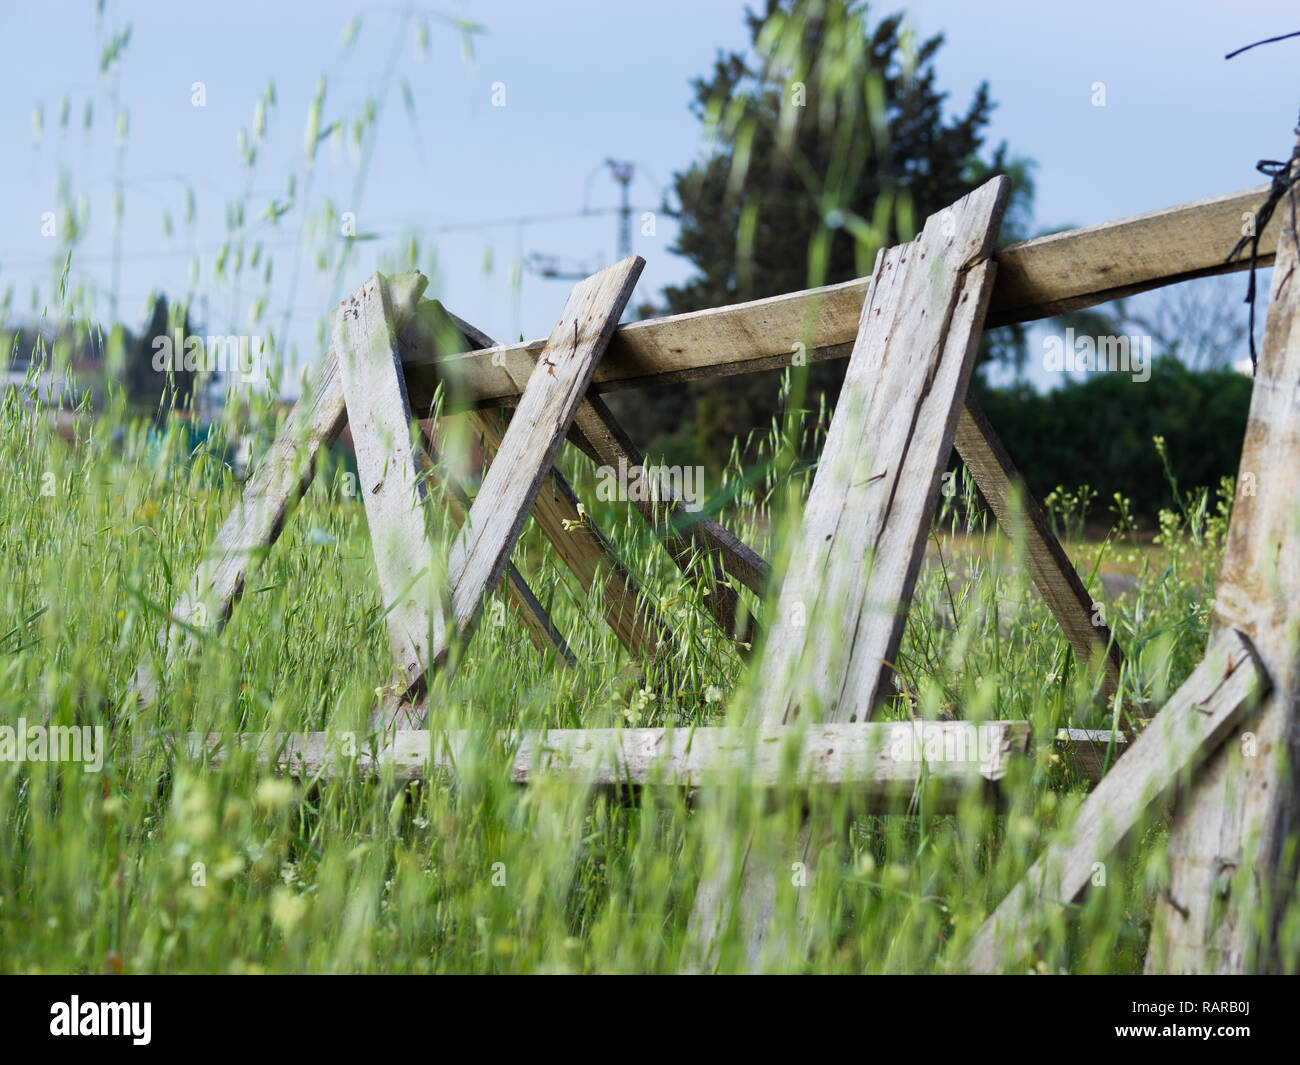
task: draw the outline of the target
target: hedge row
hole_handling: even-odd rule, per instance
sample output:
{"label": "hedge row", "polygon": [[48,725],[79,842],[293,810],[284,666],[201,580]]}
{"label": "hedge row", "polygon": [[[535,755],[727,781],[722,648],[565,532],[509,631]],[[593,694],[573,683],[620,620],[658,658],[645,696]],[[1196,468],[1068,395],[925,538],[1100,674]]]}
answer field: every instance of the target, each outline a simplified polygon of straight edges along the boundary
{"label": "hedge row", "polygon": [[1237,474],[1252,385],[1251,378],[1233,370],[1191,371],[1172,358],[1156,360],[1149,380],[1138,384],[1126,373],[1098,372],[1043,394],[1026,385],[1005,389],[977,388],[978,400],[1034,493],[1041,499],[1059,485],[1071,490],[1086,483],[1099,493],[1100,520],[1116,491],[1131,499],[1134,513],[1148,519],[1173,503],[1172,491],[1152,438],[1165,438],[1170,464],[1181,490],[1217,486],[1220,478]]}

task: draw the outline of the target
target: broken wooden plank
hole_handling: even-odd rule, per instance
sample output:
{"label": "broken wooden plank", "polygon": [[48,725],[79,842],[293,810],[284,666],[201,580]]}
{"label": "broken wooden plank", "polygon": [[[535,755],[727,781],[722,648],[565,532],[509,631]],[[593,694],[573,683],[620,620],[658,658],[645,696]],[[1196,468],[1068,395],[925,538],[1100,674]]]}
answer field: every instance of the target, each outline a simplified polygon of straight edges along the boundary
{"label": "broken wooden plank", "polygon": [[[1246,269],[1248,261],[1225,261],[1242,234],[1243,218],[1259,209],[1269,189],[1263,186],[1006,246],[993,253],[999,270],[985,327],[1044,318],[1177,281]],[[593,380],[593,390],[600,392],[787,367],[797,357],[809,362],[849,357],[871,278],[861,279],[724,307],[632,323],[618,330]],[[415,319],[402,332],[402,352],[411,394],[417,406],[429,400],[440,379],[449,382],[452,403],[495,406],[517,401],[516,378],[535,362],[543,342],[538,340],[495,347],[442,359],[432,338]],[[1261,234],[1259,264],[1272,264],[1280,224],[1276,217]]]}
{"label": "broken wooden plank", "polygon": [[[1014,540],[1022,527],[1025,535],[1026,564],[1030,577],[1069,642],[1081,667],[1090,672],[1096,662],[1101,667],[1100,691],[1109,705],[1117,694],[1124,663],[1123,656],[1074,567],[1053,533],[1041,506],[1027,489],[1016,467],[973,397],[968,396],[956,428],[955,447],[1006,534]],[[1020,510],[1013,514],[1011,499],[1013,486],[1019,486]]]}
{"label": "broken wooden plank", "polygon": [[1214,598],[1213,633],[1236,629],[1248,634],[1272,682],[1272,690],[1241,735],[1224,744],[1206,766],[1193,791],[1178,806],[1168,845],[1169,877],[1167,895],[1156,902],[1147,972],[1205,972],[1296,971],[1295,946],[1282,948],[1282,931],[1295,907],[1297,834],[1300,830],[1300,792],[1297,788],[1300,666],[1295,633],[1300,621],[1300,559],[1295,484],[1300,452],[1300,258],[1291,219],[1295,204],[1293,190],[1275,212],[1285,225],[1274,270],[1266,328],[1253,389],[1230,524]]}
{"label": "broken wooden plank", "polygon": [[1138,822],[1144,811],[1163,798],[1221,743],[1268,685],[1268,679],[1247,638],[1228,630],[1209,647],[1203,661],[1089,795],[1064,837],[1051,844],[981,927],[964,954],[964,966],[976,972],[1002,972],[1033,951],[1033,912],[1045,903],[1069,903],[1077,897],[1091,879],[1094,862],[1105,860]]}
{"label": "broken wooden plank", "polygon": [[[157,636],[165,665],[157,671],[149,658],[139,663],[131,689],[147,701],[155,696],[160,676],[175,661],[191,653],[196,645],[195,631],[220,631],[242,591],[251,566],[278,538],[289,513],[314,479],[318,457],[335,443],[346,423],[346,409],[337,359],[332,348],[326,353],[315,390],[296,404],[265,456],[258,462],[238,502],[223,525],[205,559],[198,568],[190,586],[171,609],[172,622]],[[419,273],[390,277],[390,294],[397,323],[406,323],[427,283]]]}
{"label": "broken wooden plank", "polygon": [[1008,180],[997,178],[928,220],[917,241],[881,252],[858,336],[805,509],[800,537],[782,586],[758,672],[756,706],[764,723],[790,721],[801,708],[816,720],[865,721],[892,685],[893,666],[971,368],[994,271],[989,257],[1007,194]]}

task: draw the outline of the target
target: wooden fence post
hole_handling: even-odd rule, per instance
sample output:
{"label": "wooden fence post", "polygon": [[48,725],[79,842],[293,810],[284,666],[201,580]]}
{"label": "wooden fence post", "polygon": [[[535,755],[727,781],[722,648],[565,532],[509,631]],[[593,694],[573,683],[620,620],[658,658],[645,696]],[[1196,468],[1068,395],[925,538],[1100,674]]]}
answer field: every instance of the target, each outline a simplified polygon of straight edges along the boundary
{"label": "wooden fence post", "polygon": [[1286,907],[1295,899],[1297,831],[1300,827],[1300,792],[1295,775],[1300,739],[1300,503],[1296,490],[1300,459],[1300,280],[1294,219],[1296,193],[1291,190],[1275,212],[1282,220],[1262,354],[1257,368],[1230,527],[1215,600],[1214,630],[1234,627],[1250,636],[1273,686],[1257,715],[1210,760],[1194,791],[1178,809],[1169,842],[1170,882],[1157,907],[1147,962],[1147,972],[1242,972],[1283,968],[1294,971],[1300,963],[1300,944],[1277,942]]}

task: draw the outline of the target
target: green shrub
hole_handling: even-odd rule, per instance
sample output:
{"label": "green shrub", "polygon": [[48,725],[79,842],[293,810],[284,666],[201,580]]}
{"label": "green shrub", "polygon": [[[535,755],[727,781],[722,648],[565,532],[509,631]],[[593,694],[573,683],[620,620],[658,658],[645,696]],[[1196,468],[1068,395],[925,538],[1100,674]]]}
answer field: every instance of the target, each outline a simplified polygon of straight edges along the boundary
{"label": "green shrub", "polygon": [[1224,477],[1236,476],[1250,400],[1252,378],[1231,370],[1191,371],[1175,360],[1168,358],[1155,360],[1149,381],[1140,384],[1119,373],[1097,374],[1041,395],[1025,384],[1007,390],[981,390],[978,398],[1033,494],[1042,499],[1057,486],[1092,485],[1104,501],[1118,492],[1131,500],[1134,513],[1150,526],[1160,510],[1177,504],[1152,438],[1164,437],[1170,461],[1182,485],[1215,485]]}

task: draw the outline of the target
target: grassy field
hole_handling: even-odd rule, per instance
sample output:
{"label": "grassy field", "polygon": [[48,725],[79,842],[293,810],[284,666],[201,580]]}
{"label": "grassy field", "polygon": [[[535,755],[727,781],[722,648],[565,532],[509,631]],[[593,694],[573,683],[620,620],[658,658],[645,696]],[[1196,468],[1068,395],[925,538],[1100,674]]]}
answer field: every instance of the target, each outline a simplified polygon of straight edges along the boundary
{"label": "grassy field", "polygon": [[[1060,726],[1132,729],[1135,707],[1158,707],[1202,657],[1233,484],[1186,493],[1141,534],[1124,505],[1070,484],[1044,502],[1129,661],[1116,706],[1102,701],[1024,573],[1022,542],[991,527],[965,477],[942,500],[898,657],[898,690],[885,719],[1028,720],[1037,754],[1012,765],[1001,810],[972,795],[955,814],[936,815],[923,788],[908,814],[857,818],[802,869],[794,804],[768,804],[737,781],[692,803],[680,791],[649,791],[630,804],[551,778],[524,789],[510,784],[498,730],[742,723],[749,700],[747,661],[705,610],[703,586],[680,574],[630,504],[599,500],[594,467],[567,448],[560,467],[673,633],[654,661],[629,655],[603,620],[602,602],[584,591],[530,521],[513,557],[578,658],[567,673],[534,648],[512,606],[489,611],[454,675],[437,678],[431,696],[430,728],[475,730],[482,740],[449,782],[401,786],[390,779],[293,781],[237,755],[214,768],[176,754],[190,731],[364,730],[394,673],[363,508],[342,468],[327,465],[251,578],[229,625],[165,675],[156,700],[130,698],[136,664],[160,657],[156,635],[240,494],[221,433],[252,433],[264,448],[274,430],[275,402],[328,342],[327,310],[371,271],[422,271],[440,294],[441,253],[424,216],[382,233],[387,208],[365,195],[370,172],[395,165],[377,146],[380,127],[439,130],[450,101],[420,93],[414,65],[457,46],[468,69],[481,25],[411,7],[367,33],[392,33],[386,64],[357,56],[358,17],[309,82],[305,128],[273,81],[226,80],[219,92],[250,106],[251,123],[219,134],[238,147],[239,177],[215,190],[208,162],[177,161],[175,197],[159,198],[155,156],[128,153],[133,125],[119,73],[126,62],[156,67],[156,54],[131,52],[131,26],[97,4],[98,82],[86,99],[33,100],[33,143],[57,161],[57,227],[48,282],[0,299],[0,329],[95,339],[95,413],[48,410],[31,387],[0,390],[0,660],[0,973],[674,972],[702,967],[688,924],[697,887],[752,828],[778,868],[775,931],[763,968],[780,972],[952,972],[971,936],[1087,795],[1051,744]],[[910,193],[883,167],[867,215],[853,213],[866,143],[887,127],[885,72],[871,67],[863,10],[837,7],[806,77],[831,154],[801,176],[810,214],[804,288],[830,279],[835,234],[851,233],[860,274],[887,244],[912,237],[919,221]],[[131,396],[115,392],[157,337],[135,333],[121,265],[146,244],[135,220],[154,211],[167,253],[147,287],[170,298],[169,325],[264,338],[265,386],[232,388],[216,435],[198,446],[180,419],[140,419],[159,392],[156,374]],[[1157,808],[1076,904],[1044,913],[1039,952],[1017,967],[1042,972],[1140,972],[1165,864],[1168,810]],[[824,410],[774,429],[742,466],[706,470],[707,509],[781,569],[797,528],[825,425]],[[45,724],[103,729],[102,766],[23,758],[5,750],[5,729]],[[740,94],[715,96],[702,114],[701,146],[734,145],[728,188],[742,189],[760,119]],[[754,42],[783,90],[808,37],[804,10],[777,13]],[[733,232],[737,269],[755,258],[759,199],[746,197]],[[494,299],[518,302],[523,262],[495,269],[487,245],[481,270]],[[729,928],[703,968],[740,968],[740,936]],[[1282,965],[1300,969],[1300,929],[1283,921]],[[842,798],[815,796],[816,817],[840,817]],[[77,358],[52,343],[55,379]],[[478,180],[457,155],[427,159]],[[440,568],[453,530],[433,529]],[[781,384],[782,401],[802,394],[807,377]],[[212,209],[224,220],[218,248],[209,247]],[[7,331],[17,368],[30,353]],[[1009,158],[1024,194],[1026,161]],[[794,128],[779,109],[781,144]],[[761,622],[764,605],[739,590]],[[71,444],[51,427],[75,425]]]}
{"label": "grassy field", "polygon": [[[640,805],[617,804],[556,780],[516,789],[485,733],[511,727],[636,725],[714,721],[744,713],[744,663],[702,610],[699,591],[675,570],[628,503],[596,502],[592,466],[571,453],[562,462],[598,522],[674,627],[672,643],[655,663],[633,661],[535,529],[529,527],[514,558],[563,630],[582,665],[566,676],[531,646],[512,608],[482,626],[457,673],[433,692],[432,726],[483,729],[482,758],[460,766],[455,786],[354,781],[296,784],[238,758],[214,770],[167,753],[186,730],[362,729],[391,670],[362,506],[344,494],[339,470],[325,470],[253,577],[229,627],[168,678],[155,704],[124,704],[132,673],[240,489],[214,449],[186,452],[178,431],[150,434],[140,424],[85,420],[74,447],[52,435],[48,412],[8,392],[0,415],[0,460],[12,483],[0,506],[0,720],[102,725],[108,748],[101,772],[42,762],[0,762],[0,970],[11,972],[671,972],[693,963],[687,923],[695,888],[728,818],[757,817],[768,840],[794,840],[789,814],[759,812],[742,801],[688,809],[681,795],[647,794]],[[770,969],[829,972],[945,972],[981,921],[1084,796],[1047,743],[1059,725],[1109,727],[1113,713],[1093,693],[1017,562],[1018,544],[987,527],[967,482],[939,516],[899,658],[903,692],[888,715],[1030,720],[1041,756],[1015,769],[1009,809],[996,815],[974,797],[954,816],[911,815],[857,819],[842,848],[819,851],[803,885],[782,885],[778,920],[789,931],[801,906],[805,924],[764,962]],[[1125,531],[1073,551],[1093,587],[1109,567],[1132,578],[1123,596],[1106,602],[1107,619],[1130,656],[1120,726],[1135,695],[1159,703],[1190,671],[1202,652],[1231,486],[1163,516],[1157,544],[1139,543]],[[1154,819],[1079,905],[1052,915],[1032,967],[1046,972],[1140,970],[1163,859],[1165,821]],[[718,477],[712,505],[735,531],[778,560],[812,473],[771,444],[766,465]],[[1082,530],[1078,496],[1056,495],[1052,509],[1068,541]],[[734,943],[726,941],[717,967],[735,965]]]}

